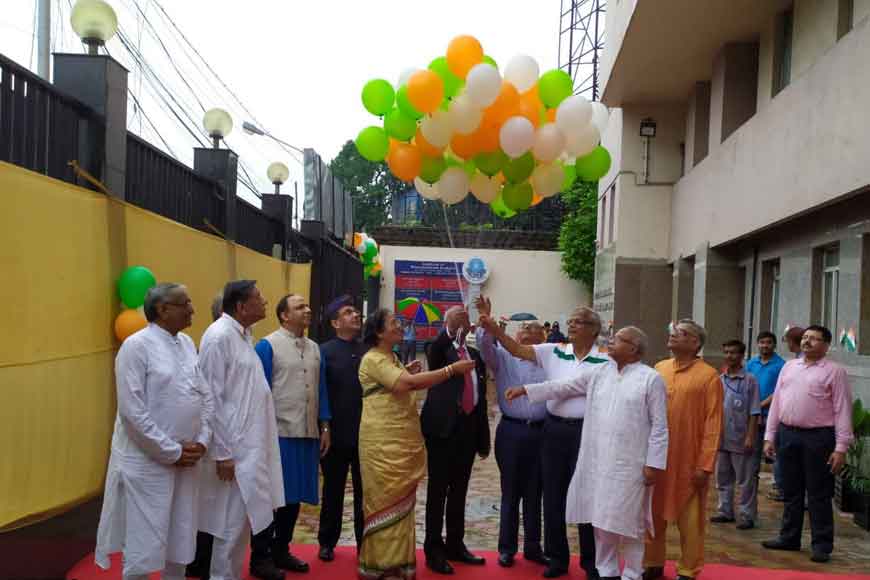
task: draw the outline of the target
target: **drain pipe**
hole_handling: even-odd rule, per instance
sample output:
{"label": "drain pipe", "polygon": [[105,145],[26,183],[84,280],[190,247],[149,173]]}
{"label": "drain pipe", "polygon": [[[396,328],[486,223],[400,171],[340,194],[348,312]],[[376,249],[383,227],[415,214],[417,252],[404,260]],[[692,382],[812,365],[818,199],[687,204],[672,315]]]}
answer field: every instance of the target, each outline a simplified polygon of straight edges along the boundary
{"label": "drain pipe", "polygon": [[755,302],[757,282],[758,258],[758,246],[753,246],[753,253],[751,291],[749,317],[747,344],[747,358],[751,358],[755,344],[753,340],[754,334],[754,324]]}

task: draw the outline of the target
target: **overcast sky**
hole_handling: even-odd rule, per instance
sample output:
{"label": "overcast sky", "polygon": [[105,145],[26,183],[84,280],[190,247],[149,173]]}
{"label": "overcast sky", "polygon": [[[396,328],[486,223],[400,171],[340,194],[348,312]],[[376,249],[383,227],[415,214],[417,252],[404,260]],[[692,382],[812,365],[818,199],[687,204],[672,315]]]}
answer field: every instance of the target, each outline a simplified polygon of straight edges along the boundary
{"label": "overcast sky", "polygon": [[[323,1],[279,0],[161,0],[161,5],[184,34],[261,123],[275,135],[299,147],[314,147],[327,162],[363,127],[380,122],[363,109],[359,95],[365,80],[381,77],[395,83],[404,68],[425,67],[434,58],[444,54],[449,40],[459,34],[472,34],[482,42],[485,51],[503,65],[515,54],[527,54],[537,59],[543,71],[557,66],[560,1],[556,0],[440,0],[436,2],[411,0]],[[177,37],[151,0],[110,0],[127,35],[139,43],[144,56],[198,123],[203,113],[156,42],[151,37],[137,4],[165,40],[182,75],[190,79],[195,93],[206,109],[230,97],[220,88],[211,86],[190,60],[181,57],[172,43]],[[193,139],[154,99],[117,37],[107,45],[112,55],[131,68],[131,88],[175,155],[190,164]],[[37,67],[31,53],[35,1],[3,0],[0,15],[0,52],[25,65]],[[227,143],[241,155],[258,187],[269,190],[264,171],[271,160],[283,160],[291,169],[291,178],[301,179],[301,167],[288,154],[260,138],[245,136],[240,129],[244,114],[237,108],[233,111],[236,128]],[[54,50],[82,51],[68,23],[71,0],[54,0]],[[152,142],[158,141],[141,117],[131,119],[131,129]]]}

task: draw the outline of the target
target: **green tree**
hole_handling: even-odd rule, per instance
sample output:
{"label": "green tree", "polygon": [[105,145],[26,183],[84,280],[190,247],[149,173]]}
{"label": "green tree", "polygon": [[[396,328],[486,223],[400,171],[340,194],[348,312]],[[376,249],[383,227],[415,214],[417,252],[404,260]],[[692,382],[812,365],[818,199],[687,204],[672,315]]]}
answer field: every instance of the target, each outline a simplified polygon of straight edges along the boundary
{"label": "green tree", "polygon": [[405,190],[410,186],[393,177],[385,162],[377,163],[368,161],[359,154],[353,141],[348,140],[330,165],[331,172],[342,184],[345,189],[350,192],[353,205],[354,225],[355,231],[370,231],[379,226],[388,223],[393,195]]}
{"label": "green tree", "polygon": [[577,180],[568,191],[564,191],[561,195],[567,211],[560,229],[559,240],[559,248],[562,253],[562,269],[572,279],[583,282],[590,290],[593,286],[596,250],[597,206],[597,182],[593,183]]}

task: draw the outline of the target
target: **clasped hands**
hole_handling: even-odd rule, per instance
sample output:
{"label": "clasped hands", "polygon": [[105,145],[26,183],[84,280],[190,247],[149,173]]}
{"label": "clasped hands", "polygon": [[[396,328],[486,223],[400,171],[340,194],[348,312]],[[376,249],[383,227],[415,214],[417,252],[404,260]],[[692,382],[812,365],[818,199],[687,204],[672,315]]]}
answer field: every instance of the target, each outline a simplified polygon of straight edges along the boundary
{"label": "clasped hands", "polygon": [[182,447],[182,451],[181,455],[174,465],[181,467],[192,467],[206,454],[206,448],[203,444],[196,442],[181,442]]}

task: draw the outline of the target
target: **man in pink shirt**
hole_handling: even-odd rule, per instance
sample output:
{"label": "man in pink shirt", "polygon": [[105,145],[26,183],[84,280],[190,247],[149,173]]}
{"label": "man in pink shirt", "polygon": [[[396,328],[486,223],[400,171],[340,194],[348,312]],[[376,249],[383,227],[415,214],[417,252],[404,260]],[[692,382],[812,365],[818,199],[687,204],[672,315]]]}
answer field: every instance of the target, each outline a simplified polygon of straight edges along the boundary
{"label": "man in pink shirt", "polygon": [[812,541],[812,562],[828,562],[833,548],[834,532],[832,501],[835,475],[844,465],[846,451],[853,438],[851,419],[852,396],[844,367],[826,358],[832,339],[831,330],[814,324],[805,330],[801,343],[802,358],[787,361],[779,376],[765,432],[764,452],[769,457],[777,456],[782,468],[782,481],[785,505],[779,538],[762,542],[767,549],[799,551],[803,524],[805,493],[808,500]]}

